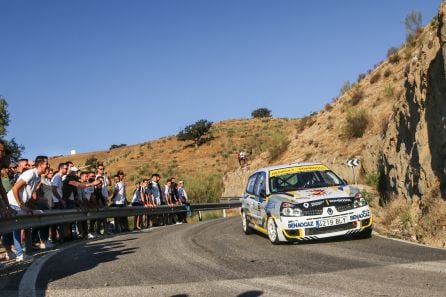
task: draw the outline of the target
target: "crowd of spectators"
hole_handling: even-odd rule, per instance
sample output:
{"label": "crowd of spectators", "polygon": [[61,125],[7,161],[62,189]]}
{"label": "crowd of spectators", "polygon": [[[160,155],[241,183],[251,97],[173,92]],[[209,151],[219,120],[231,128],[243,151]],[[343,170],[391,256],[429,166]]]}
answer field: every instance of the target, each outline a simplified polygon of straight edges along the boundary
{"label": "crowd of spectators", "polygon": [[[160,182],[160,175],[156,173],[140,181],[136,182],[130,202],[126,196],[125,174],[121,169],[111,178],[106,172],[103,164],[99,164],[94,171],[82,171],[71,162],[60,163],[55,169],[49,167],[47,156],[39,156],[33,161],[25,159],[21,159],[15,164],[9,162],[9,153],[5,148],[4,142],[0,140],[0,165],[1,171],[0,196],[0,218],[13,216],[32,212],[38,210],[46,211],[50,210],[65,209],[97,210],[109,207],[118,208],[123,208],[128,206],[153,208],[165,205],[170,207],[185,205],[189,212],[176,215],[142,215],[133,217],[133,229],[137,230],[175,223],[184,223],[190,213],[189,200],[182,180],[177,183],[174,177],[168,178],[163,186]],[[77,239],[91,239],[118,232],[130,231],[128,216],[114,218],[110,220],[105,219],[74,222],[36,228],[32,229],[31,237],[34,249],[48,249],[66,241]],[[25,254],[22,245],[25,239],[25,231],[19,229],[9,234],[1,234],[4,252],[0,257],[0,261],[9,261],[14,259],[18,262],[32,259],[29,253]]]}

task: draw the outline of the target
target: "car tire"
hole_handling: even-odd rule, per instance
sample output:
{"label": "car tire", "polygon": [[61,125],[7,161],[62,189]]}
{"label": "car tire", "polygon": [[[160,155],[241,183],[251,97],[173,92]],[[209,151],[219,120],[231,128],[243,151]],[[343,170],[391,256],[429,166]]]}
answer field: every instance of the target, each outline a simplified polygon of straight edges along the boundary
{"label": "car tire", "polygon": [[267,224],[268,237],[270,240],[272,244],[278,244],[280,243],[279,238],[277,227],[273,218],[272,217],[268,217]]}
{"label": "car tire", "polygon": [[245,212],[242,212],[242,228],[245,234],[250,235],[248,234],[252,234],[253,230],[249,225],[248,219]]}
{"label": "car tire", "polygon": [[356,238],[363,239],[370,238],[372,234],[372,228],[368,228],[363,230],[355,236]]}

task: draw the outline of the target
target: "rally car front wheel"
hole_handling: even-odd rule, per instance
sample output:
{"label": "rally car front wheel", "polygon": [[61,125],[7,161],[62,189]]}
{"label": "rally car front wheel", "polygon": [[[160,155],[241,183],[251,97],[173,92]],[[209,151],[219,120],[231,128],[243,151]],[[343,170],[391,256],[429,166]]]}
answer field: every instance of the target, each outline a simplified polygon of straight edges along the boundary
{"label": "rally car front wheel", "polygon": [[277,244],[281,241],[279,241],[279,237],[277,227],[273,218],[271,217],[269,217],[267,223],[267,228],[268,236],[272,244]]}

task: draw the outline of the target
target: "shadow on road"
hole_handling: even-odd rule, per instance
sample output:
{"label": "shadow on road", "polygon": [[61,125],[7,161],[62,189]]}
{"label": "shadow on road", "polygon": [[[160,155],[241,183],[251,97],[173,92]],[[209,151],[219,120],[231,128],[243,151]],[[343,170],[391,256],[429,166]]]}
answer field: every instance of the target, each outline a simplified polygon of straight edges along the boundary
{"label": "shadow on road", "polygon": [[[263,295],[265,293],[262,291],[257,290],[253,290],[251,291],[247,291],[240,294],[235,297],[259,297]],[[171,297],[190,297],[190,295],[188,294],[176,294],[174,295],[169,296]]]}
{"label": "shadow on road", "polygon": [[36,285],[36,290],[46,290],[49,283],[68,277],[73,277],[73,275],[90,270],[102,263],[104,263],[119,260],[119,257],[128,254],[135,253],[138,248],[126,248],[126,242],[134,240],[137,238],[127,238],[129,239],[124,239],[93,242],[86,242],[75,247],[72,247],[60,252],[59,254],[48,261],[39,274]]}

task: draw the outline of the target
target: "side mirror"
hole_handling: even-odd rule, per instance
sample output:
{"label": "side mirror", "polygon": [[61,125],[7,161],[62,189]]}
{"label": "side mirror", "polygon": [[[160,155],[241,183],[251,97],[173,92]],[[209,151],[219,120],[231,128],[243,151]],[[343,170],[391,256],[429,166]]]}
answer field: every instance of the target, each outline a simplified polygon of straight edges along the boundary
{"label": "side mirror", "polygon": [[260,197],[262,198],[266,198],[266,191],[267,190],[263,189],[261,190],[260,191]]}

